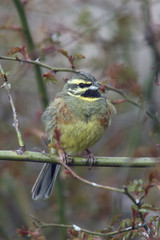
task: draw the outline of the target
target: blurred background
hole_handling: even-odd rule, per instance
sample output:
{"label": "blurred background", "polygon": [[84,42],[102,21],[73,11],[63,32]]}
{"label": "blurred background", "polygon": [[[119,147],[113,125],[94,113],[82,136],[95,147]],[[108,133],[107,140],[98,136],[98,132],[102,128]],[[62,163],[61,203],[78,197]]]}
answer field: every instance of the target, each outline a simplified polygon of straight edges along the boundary
{"label": "blurred background", "polygon": [[[36,48],[36,54],[42,62],[54,67],[72,68],[67,58],[56,50],[63,49],[70,55],[82,54],[86,58],[74,61],[76,69],[88,72],[94,75],[98,81],[116,88],[143,107],[143,110],[128,102],[123,102],[123,97],[114,91],[105,91],[106,96],[114,102],[117,110],[117,114],[103,137],[91,150],[96,156],[132,156],[136,157],[149,156],[159,156],[159,135],[152,119],[146,115],[146,111],[152,112],[153,116],[159,117],[160,107],[160,89],[158,85],[160,54],[160,2],[156,0],[150,1],[121,0],[117,1],[107,0],[96,1],[92,0],[69,0],[65,1],[59,0],[24,0],[23,3],[32,37]],[[46,222],[62,222],[70,224],[75,224],[81,227],[96,230],[107,227],[114,215],[122,213],[122,218],[131,217],[130,201],[119,193],[115,193],[90,187],[74,179],[63,170],[61,171],[59,184],[55,188],[51,198],[46,201],[32,201],[31,196],[31,189],[42,165],[37,163],[0,161],[0,239],[18,239],[17,228],[26,227],[33,227],[32,220],[29,213]],[[22,133],[27,150],[36,151],[42,151],[46,148],[42,138],[44,127],[40,119],[44,108],[38,92],[34,66],[17,62],[0,60],[0,63],[5,71],[9,73],[8,79],[12,86],[11,92],[14,100]],[[0,55],[6,56],[13,48],[27,45],[17,10],[13,1],[7,0],[0,0]],[[151,169],[105,168],[93,168],[89,171],[83,167],[75,167],[75,171],[85,178],[98,183],[117,187],[121,187],[134,179],[142,179],[146,182]],[[0,89],[0,150],[14,150],[18,148],[18,144],[15,131],[13,127],[13,118],[10,104],[5,89]],[[71,77],[71,73],[60,72],[55,75],[57,82],[46,84],[49,101],[52,100],[64,85],[64,79]],[[47,239],[65,239],[63,233],[60,229],[49,228],[42,231]],[[145,201],[159,206],[160,193],[154,188]],[[41,68],[43,74],[50,71]],[[4,84],[0,78],[0,85]],[[60,210],[64,208],[64,215]],[[18,52],[16,55],[23,58]],[[57,189],[62,189],[61,194]]]}

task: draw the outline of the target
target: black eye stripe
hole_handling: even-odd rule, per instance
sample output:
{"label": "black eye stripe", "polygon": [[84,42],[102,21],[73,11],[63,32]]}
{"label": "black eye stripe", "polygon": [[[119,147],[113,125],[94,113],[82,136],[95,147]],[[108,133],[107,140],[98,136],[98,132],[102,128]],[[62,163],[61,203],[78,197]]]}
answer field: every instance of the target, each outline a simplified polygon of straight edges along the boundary
{"label": "black eye stripe", "polygon": [[80,82],[79,87],[84,88],[91,86],[93,84],[87,84],[81,83]]}

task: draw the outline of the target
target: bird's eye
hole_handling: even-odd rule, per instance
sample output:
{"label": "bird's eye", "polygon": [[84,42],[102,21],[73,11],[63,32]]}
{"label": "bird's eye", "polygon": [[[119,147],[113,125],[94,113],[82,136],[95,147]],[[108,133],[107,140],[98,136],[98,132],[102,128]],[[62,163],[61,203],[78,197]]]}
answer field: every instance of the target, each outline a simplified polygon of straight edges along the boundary
{"label": "bird's eye", "polygon": [[85,84],[81,83],[78,85],[82,88],[86,87],[85,86]]}

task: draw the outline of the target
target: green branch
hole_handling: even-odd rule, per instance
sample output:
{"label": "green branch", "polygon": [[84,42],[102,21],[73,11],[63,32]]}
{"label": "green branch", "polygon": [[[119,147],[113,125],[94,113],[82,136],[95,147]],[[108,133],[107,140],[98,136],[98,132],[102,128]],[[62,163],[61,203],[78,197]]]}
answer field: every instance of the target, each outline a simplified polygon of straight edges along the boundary
{"label": "green branch", "polygon": [[[96,156],[96,160],[93,164],[93,166],[98,167],[135,167],[139,168],[148,167],[154,167],[158,164],[160,164],[160,158],[156,157],[157,158],[149,157],[132,158],[128,157],[102,157]],[[58,156],[57,155],[53,155],[49,156],[49,154],[44,154],[39,152],[27,151],[20,155],[17,154],[16,151],[6,150],[0,150],[0,160],[17,161],[23,161],[45,163],[51,163],[55,162],[61,164],[61,163]],[[74,157],[74,161],[69,163],[69,166],[88,166],[90,163],[87,162],[85,157]]]}
{"label": "green branch", "polygon": [[[31,53],[31,56],[37,57],[34,51],[35,50],[35,46],[33,41],[32,38],[27,21],[23,5],[21,1],[19,0],[13,0],[14,3],[16,8],[19,15],[19,16],[21,23],[25,38],[29,49]],[[39,94],[43,104],[44,109],[48,104],[48,98],[46,88],[44,83],[43,80],[40,67],[36,65],[33,67],[35,68],[35,72],[38,88]]]}

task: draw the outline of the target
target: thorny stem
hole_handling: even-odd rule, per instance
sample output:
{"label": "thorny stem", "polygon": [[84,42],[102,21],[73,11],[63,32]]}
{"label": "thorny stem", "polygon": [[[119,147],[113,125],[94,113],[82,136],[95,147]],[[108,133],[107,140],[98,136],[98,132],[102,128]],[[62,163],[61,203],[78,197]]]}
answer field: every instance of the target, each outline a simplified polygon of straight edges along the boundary
{"label": "thorny stem", "polygon": [[13,121],[14,119],[13,125],[16,131],[19,145],[19,149],[17,150],[17,154],[21,154],[26,150],[23,140],[22,135],[19,128],[19,122],[18,122],[16,110],[13,100],[11,93],[10,94],[11,85],[8,81],[7,77],[3,70],[1,64],[0,67],[0,71],[1,75],[4,80],[4,84],[0,87],[2,88],[4,87],[6,89],[10,104],[11,104],[11,106],[13,114]]}
{"label": "thorny stem", "polygon": [[77,73],[79,72],[70,68],[61,68],[53,67],[49,65],[45,64],[41,62],[37,59],[38,60],[32,60],[22,59],[18,57],[14,57],[0,56],[0,59],[5,60],[13,61],[17,61],[21,63],[26,63],[36,65],[47,69],[52,70],[56,73],[57,72],[70,72]]}

